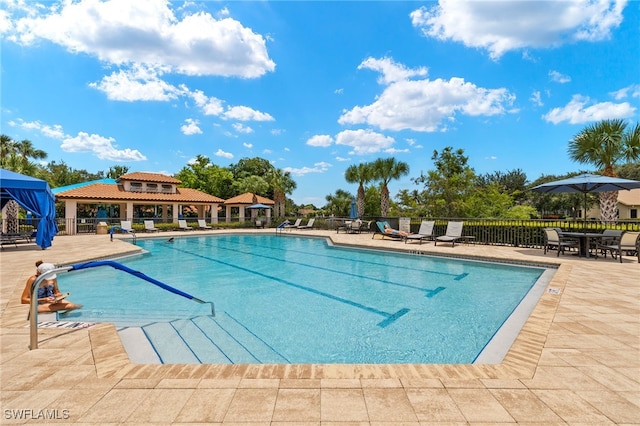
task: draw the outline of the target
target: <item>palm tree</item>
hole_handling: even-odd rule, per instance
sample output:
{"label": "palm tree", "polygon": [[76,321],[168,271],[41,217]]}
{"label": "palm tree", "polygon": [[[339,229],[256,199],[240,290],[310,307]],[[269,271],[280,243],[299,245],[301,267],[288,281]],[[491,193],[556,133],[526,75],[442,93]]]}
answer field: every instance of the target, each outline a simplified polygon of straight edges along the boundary
{"label": "palm tree", "polygon": [[364,185],[372,180],[372,165],[369,163],[361,163],[357,165],[352,165],[347,168],[345,172],[345,178],[348,183],[358,183],[357,198],[357,205],[358,217],[362,217],[364,215],[365,203],[365,192]]}
{"label": "palm tree", "polygon": [[389,210],[390,200],[388,184],[391,180],[399,178],[409,173],[409,165],[404,162],[398,162],[394,157],[384,159],[380,158],[374,161],[372,165],[372,174],[373,180],[380,181],[381,185],[381,216],[386,216]]}
{"label": "palm tree", "polygon": [[290,194],[296,187],[296,183],[291,177],[290,172],[286,172],[281,169],[273,168],[267,175],[267,180],[272,188],[274,196],[274,216],[284,218],[286,213],[285,211],[286,203],[286,194]]}
{"label": "palm tree", "polygon": [[31,141],[25,139],[15,144],[17,154],[21,157],[23,162],[28,162],[29,158],[38,159],[44,159],[47,157],[47,153],[44,151],[39,149],[35,149]]}
{"label": "palm tree", "polygon": [[[570,157],[575,161],[585,164],[591,164],[597,167],[603,175],[613,177],[617,176],[614,167],[621,161],[632,162],[640,159],[640,124],[636,123],[635,127],[627,130],[627,123],[619,118],[610,120],[604,120],[588,126],[570,140],[568,149]],[[600,193],[601,221],[613,221],[617,219],[617,191]]]}

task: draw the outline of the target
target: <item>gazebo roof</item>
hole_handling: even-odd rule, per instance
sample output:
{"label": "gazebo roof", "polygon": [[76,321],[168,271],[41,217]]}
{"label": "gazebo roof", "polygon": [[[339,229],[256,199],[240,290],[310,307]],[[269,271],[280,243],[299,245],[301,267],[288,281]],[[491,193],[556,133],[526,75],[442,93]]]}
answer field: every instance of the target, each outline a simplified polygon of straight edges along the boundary
{"label": "gazebo roof", "polygon": [[275,202],[273,200],[251,193],[245,193],[229,199],[223,202],[226,205],[251,205],[259,203],[267,205],[275,205]]}

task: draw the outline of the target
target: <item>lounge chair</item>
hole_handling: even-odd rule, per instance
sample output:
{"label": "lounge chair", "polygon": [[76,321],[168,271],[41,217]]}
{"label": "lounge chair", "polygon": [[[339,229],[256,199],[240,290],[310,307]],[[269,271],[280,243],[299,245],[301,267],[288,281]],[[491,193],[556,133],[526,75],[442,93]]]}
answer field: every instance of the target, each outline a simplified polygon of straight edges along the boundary
{"label": "lounge chair", "polygon": [[436,221],[422,221],[419,229],[418,233],[407,236],[405,240],[405,243],[410,240],[417,240],[421,244],[423,240],[428,240],[433,238],[433,229]]}
{"label": "lounge chair", "polygon": [[437,245],[437,242],[444,242],[451,243],[453,248],[455,246],[455,242],[464,239],[462,236],[463,222],[449,221],[444,235],[436,237],[434,241],[434,245]]}
{"label": "lounge chair", "polygon": [[120,227],[121,231],[131,233],[129,232],[133,232],[132,221],[121,221],[120,223]]}
{"label": "lounge chair", "polygon": [[145,232],[159,232],[159,229],[155,227],[154,222],[153,220],[144,220],[145,230]]}
{"label": "lounge chair", "polygon": [[315,218],[311,218],[306,225],[299,226],[298,229],[313,229],[314,226]]}
{"label": "lounge chair", "polygon": [[557,256],[559,256],[561,252],[564,254],[566,248],[579,248],[579,241],[572,238],[563,237],[561,233],[555,228],[544,228],[545,237],[544,250],[544,255],[548,251],[552,249],[557,249]]}
{"label": "lounge chair", "polygon": [[[393,239],[398,239],[402,240],[402,239],[406,238],[407,234],[392,228],[391,227],[388,222],[384,221],[384,222],[377,221],[376,224],[383,238],[385,237],[389,237]],[[375,236],[375,232],[372,237],[373,239]]]}
{"label": "lounge chair", "polygon": [[289,229],[290,230],[294,228],[299,228],[301,224],[301,218],[299,218],[292,224],[285,224],[284,227],[285,229]]}
{"label": "lounge chair", "polygon": [[203,219],[198,219],[198,228],[201,229],[213,229],[211,226],[207,225],[205,220]]}
{"label": "lounge chair", "polygon": [[190,231],[194,229],[188,225],[186,220],[182,219],[180,220],[178,220],[178,229],[184,231]]}
{"label": "lounge chair", "polygon": [[610,251],[613,258],[619,257],[620,264],[622,261],[622,256],[623,252],[636,252],[640,263],[640,253],[637,253],[640,242],[640,232],[627,232],[622,233],[620,237],[614,242],[609,241],[609,244],[604,244],[602,243],[598,245],[598,249],[602,250],[606,259],[606,252]]}

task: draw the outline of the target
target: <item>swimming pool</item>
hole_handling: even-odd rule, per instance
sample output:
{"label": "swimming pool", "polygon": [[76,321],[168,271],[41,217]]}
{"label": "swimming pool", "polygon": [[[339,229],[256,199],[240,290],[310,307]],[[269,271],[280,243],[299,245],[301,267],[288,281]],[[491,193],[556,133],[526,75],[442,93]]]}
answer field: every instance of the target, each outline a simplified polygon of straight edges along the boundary
{"label": "swimming pool", "polygon": [[216,317],[210,317],[210,306],[194,303],[113,268],[98,268],[58,275],[61,287],[72,293],[71,301],[85,305],[82,310],[69,313],[67,318],[82,321],[112,322],[120,327],[141,326],[163,362],[266,363],[470,363],[475,360],[544,273],[544,268],[479,262],[330,246],[325,239],[290,236],[256,235],[219,235],[177,238],[171,243],[164,239],[139,239],[138,244],[149,254],[120,260],[127,266],[204,300],[216,303]]}

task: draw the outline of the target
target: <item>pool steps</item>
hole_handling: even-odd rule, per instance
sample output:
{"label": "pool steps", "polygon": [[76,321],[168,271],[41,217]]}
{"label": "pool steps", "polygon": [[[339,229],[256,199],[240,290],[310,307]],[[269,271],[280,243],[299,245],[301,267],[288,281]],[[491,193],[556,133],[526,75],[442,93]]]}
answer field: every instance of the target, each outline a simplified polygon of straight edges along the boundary
{"label": "pool steps", "polygon": [[163,363],[198,364],[202,363],[225,364],[256,363],[289,363],[287,359],[244,326],[224,312],[219,312],[216,317],[202,316],[166,322],[159,321],[139,327],[125,327],[118,331],[124,346],[132,362],[137,363]]}

